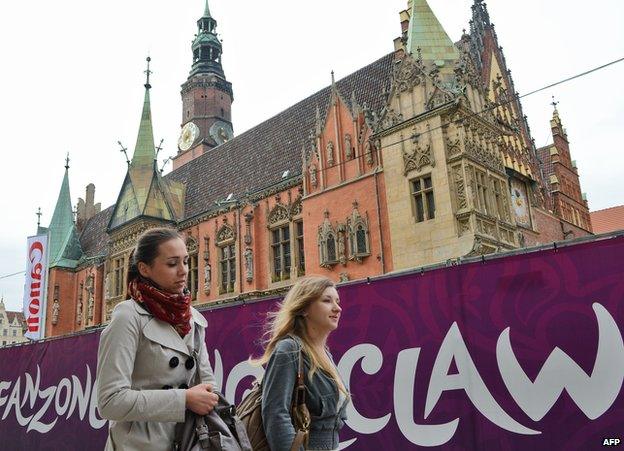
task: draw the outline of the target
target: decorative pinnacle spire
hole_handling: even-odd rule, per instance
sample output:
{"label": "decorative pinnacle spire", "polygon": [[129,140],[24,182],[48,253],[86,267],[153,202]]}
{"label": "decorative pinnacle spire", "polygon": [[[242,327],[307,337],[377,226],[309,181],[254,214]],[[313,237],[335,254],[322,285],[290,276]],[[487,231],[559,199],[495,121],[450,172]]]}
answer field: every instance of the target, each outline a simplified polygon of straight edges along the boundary
{"label": "decorative pinnacle spire", "polygon": [[150,65],[151,57],[148,56],[146,59],[147,63],[147,68],[144,72],[146,75],[146,79],[145,88],[149,90],[151,87],[150,80],[149,82],[150,74],[153,73],[150,69]]}
{"label": "decorative pinnacle spire", "polygon": [[66,156],[66,160],[65,169],[68,170],[70,166],[69,165],[70,160],[69,155],[69,153],[67,153]]}
{"label": "decorative pinnacle spire", "polygon": [[335,83],[335,79],[334,72],[332,69],[331,74],[331,82],[333,86]]}

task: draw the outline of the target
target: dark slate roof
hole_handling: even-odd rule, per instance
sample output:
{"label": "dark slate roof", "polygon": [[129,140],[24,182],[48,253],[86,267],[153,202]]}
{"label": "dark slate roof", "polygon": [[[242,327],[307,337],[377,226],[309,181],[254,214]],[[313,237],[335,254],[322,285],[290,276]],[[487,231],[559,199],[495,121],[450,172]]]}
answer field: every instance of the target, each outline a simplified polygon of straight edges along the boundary
{"label": "dark slate roof", "polygon": [[88,258],[107,254],[107,247],[109,240],[106,230],[112,214],[114,205],[98,213],[88,220],[80,236],[80,242],[83,252],[83,257]]}
{"label": "dark slate roof", "polygon": [[[302,166],[301,155],[302,146],[307,143],[310,132],[315,128],[317,106],[324,120],[331,96],[331,86],[328,86],[242,134],[208,152],[166,175],[165,178],[186,184],[185,209],[185,220],[207,211],[215,206],[215,201],[224,199],[232,192],[235,198],[241,198],[246,193],[253,193],[281,182],[283,172],[290,169],[290,176],[300,175]],[[385,100],[382,95],[383,90],[389,91],[394,53],[391,53],[335,83],[337,91],[349,106],[354,93],[357,105],[376,111],[380,110]],[[88,221],[80,237],[80,242],[86,258],[105,254],[109,239],[106,230],[113,210],[112,206],[97,214]]]}
{"label": "dark slate roof", "polygon": [[[328,86],[264,122],[223,144],[209,151],[167,175],[166,178],[186,183],[185,217],[190,218],[206,211],[215,206],[215,201],[224,199],[232,192],[237,199],[241,197],[247,192],[252,193],[281,182],[283,171],[290,170],[290,176],[300,175],[302,166],[301,151],[315,125],[317,106],[323,119],[331,98],[331,86]],[[382,106],[383,101],[381,94],[384,88],[389,91],[392,68],[393,54],[389,54],[337,82],[335,87],[346,103],[350,104],[353,92],[357,103],[362,107],[365,103],[371,110],[378,111]]]}

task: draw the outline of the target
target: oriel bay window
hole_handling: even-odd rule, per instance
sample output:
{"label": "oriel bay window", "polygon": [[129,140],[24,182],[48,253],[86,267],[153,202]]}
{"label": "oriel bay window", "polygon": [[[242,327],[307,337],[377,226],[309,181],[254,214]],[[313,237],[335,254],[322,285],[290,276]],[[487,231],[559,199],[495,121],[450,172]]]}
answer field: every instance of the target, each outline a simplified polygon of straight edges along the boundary
{"label": "oriel bay window", "polygon": [[271,229],[271,243],[273,263],[273,273],[272,278],[273,282],[282,280],[286,280],[290,278],[291,262],[291,252],[290,227],[290,223]]}
{"label": "oriel bay window", "polygon": [[421,222],[435,218],[435,204],[431,175],[427,175],[411,180],[412,188],[412,194],[414,201],[414,210],[416,221]]}

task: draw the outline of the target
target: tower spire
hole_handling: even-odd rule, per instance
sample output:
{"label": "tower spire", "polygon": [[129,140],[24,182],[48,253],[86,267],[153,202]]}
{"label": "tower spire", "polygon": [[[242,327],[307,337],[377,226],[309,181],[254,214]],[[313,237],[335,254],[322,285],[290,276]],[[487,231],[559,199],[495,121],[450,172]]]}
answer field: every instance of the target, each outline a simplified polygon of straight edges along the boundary
{"label": "tower spire", "polygon": [[209,4],[208,0],[205,0],[205,4],[204,17],[208,18],[211,17],[210,9],[209,8]]}
{"label": "tower spire", "polygon": [[209,7],[208,0],[206,0],[203,16],[197,22],[198,31],[192,45],[193,57],[193,64],[190,76],[200,73],[214,73],[224,78],[224,75],[221,63],[222,46],[216,32],[217,22],[212,16]]}
{"label": "tower spire", "polygon": [[49,250],[50,254],[50,267],[58,266],[74,268],[82,254],[74,221],[69,184],[69,155],[67,155],[65,161],[65,171],[57,201],[48,229],[50,238]]}

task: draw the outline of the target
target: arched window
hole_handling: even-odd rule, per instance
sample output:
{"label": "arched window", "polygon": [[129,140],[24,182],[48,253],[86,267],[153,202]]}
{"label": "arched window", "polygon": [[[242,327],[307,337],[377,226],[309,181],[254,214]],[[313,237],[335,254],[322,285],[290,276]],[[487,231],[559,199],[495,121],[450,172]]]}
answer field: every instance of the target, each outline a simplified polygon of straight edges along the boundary
{"label": "arched window", "polygon": [[369,223],[367,213],[364,218],[360,214],[357,201],[354,201],[352,213],[348,219],[347,217],[347,226],[349,246],[349,259],[361,263],[363,258],[370,255]]}

